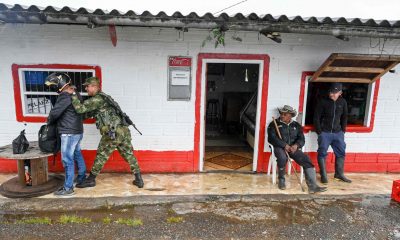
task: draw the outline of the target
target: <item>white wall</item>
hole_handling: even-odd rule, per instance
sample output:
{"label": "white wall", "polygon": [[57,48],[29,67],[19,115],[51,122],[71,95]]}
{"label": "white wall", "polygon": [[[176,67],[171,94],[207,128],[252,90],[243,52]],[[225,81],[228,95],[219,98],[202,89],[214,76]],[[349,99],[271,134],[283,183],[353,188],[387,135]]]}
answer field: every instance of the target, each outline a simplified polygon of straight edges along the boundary
{"label": "white wall", "polygon": [[[178,32],[173,29],[117,27],[118,42],[117,47],[113,47],[110,40],[107,27],[92,29],[82,26],[7,24],[0,26],[0,145],[10,144],[24,125],[16,121],[11,64],[51,64],[56,63],[97,65],[101,67],[103,79],[103,90],[114,97],[131,117],[144,135],[140,136],[134,132],[133,146],[140,150],[192,150],[195,118],[195,81],[198,52],[267,54],[271,57],[267,111],[267,125],[276,112],[276,107],[289,104],[297,108],[299,104],[300,81],[302,71],[315,71],[332,52],[357,53],[380,53],[378,47],[372,48],[378,41],[353,37],[349,42],[344,42],[333,37],[304,35],[282,34],[283,44],[278,44],[254,32],[239,32],[235,34],[243,39],[243,43],[231,40],[232,32],[226,33],[226,46],[215,49],[213,43],[209,43],[202,49],[201,44],[208,34],[207,31],[190,30],[184,34],[184,40],[178,40]],[[346,133],[348,152],[400,152],[400,106],[400,67],[395,74],[386,73],[381,82],[375,120],[375,126],[372,133]],[[193,60],[192,77],[192,101],[167,101],[167,57],[171,55],[191,56]],[[94,125],[85,125],[84,149],[96,149],[100,137]],[[385,54],[400,54],[399,40],[385,42]],[[29,140],[36,140],[40,123],[28,123],[27,134]],[[307,145],[305,150],[316,151],[316,135],[311,133],[306,135]]]}

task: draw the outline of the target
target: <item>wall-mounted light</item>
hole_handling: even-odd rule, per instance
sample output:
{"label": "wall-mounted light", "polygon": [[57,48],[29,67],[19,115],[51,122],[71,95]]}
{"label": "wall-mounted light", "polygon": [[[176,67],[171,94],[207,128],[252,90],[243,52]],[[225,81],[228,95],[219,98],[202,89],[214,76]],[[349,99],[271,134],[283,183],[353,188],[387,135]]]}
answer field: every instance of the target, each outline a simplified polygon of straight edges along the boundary
{"label": "wall-mounted light", "polygon": [[264,35],[266,37],[278,43],[281,43],[282,41],[280,33],[276,32],[260,31],[260,33]]}
{"label": "wall-mounted light", "polygon": [[244,81],[247,82],[249,82],[248,75],[248,71],[246,67],[245,72],[245,77]]}

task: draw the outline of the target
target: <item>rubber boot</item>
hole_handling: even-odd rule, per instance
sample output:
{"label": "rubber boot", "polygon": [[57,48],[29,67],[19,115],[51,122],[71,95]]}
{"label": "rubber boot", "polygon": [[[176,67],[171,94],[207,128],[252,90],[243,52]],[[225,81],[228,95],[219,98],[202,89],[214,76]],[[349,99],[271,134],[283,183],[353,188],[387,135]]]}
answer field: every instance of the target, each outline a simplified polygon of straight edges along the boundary
{"label": "rubber boot", "polygon": [[285,180],[285,168],[279,168],[278,171],[278,188],[282,190],[285,190],[286,189]]}
{"label": "rubber boot", "polygon": [[321,181],[322,184],[328,184],[328,182],[326,170],[326,165],[325,167],[326,162],[325,158],[318,158],[318,163],[320,171]]}
{"label": "rubber boot", "polygon": [[96,180],[95,182],[96,176],[97,175],[93,175],[91,172],[90,175],[81,182],[82,183],[76,184],[77,189],[78,188],[81,188],[92,187],[96,186]]}
{"label": "rubber boot", "polygon": [[141,173],[139,172],[134,174],[135,178],[133,181],[133,185],[137,186],[139,188],[143,188],[144,184],[142,177],[141,178]]}
{"label": "rubber boot", "polygon": [[344,176],[344,157],[338,157],[340,158],[336,158],[335,165],[335,172],[334,176],[335,180],[339,180],[347,183],[351,183],[352,181]]}
{"label": "rubber boot", "polygon": [[306,168],[308,169],[304,169],[305,175],[306,183],[308,187],[308,192],[310,193],[314,193],[323,192],[327,190],[327,188],[318,186],[316,182],[316,173],[315,168]]}

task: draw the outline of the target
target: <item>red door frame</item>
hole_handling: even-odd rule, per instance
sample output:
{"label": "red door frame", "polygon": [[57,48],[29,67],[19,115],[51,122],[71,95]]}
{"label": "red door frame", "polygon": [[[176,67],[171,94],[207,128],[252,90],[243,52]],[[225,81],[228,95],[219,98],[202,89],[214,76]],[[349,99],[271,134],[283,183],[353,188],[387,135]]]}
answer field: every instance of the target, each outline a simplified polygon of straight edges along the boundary
{"label": "red door frame", "polygon": [[248,60],[263,60],[263,80],[262,89],[260,118],[259,129],[258,157],[257,167],[257,171],[261,171],[263,164],[266,165],[264,162],[264,148],[265,138],[266,116],[266,111],[268,94],[269,72],[269,65],[270,59],[268,55],[264,54],[235,54],[213,53],[199,53],[197,61],[196,84],[195,117],[194,142],[194,154],[193,169],[197,169],[199,172],[200,152],[200,125],[201,121],[200,117],[201,109],[201,103],[205,104],[205,99],[201,99],[202,94],[201,83],[203,60],[207,59]]}

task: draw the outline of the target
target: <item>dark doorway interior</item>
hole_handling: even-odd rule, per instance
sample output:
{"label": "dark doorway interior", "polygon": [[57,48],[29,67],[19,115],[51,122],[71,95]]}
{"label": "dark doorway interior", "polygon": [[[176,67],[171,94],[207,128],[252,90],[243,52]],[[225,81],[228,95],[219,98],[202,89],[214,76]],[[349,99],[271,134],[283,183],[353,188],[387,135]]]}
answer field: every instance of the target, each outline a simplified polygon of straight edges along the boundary
{"label": "dark doorway interior", "polygon": [[207,66],[206,104],[205,151],[205,159],[204,170],[208,171],[213,170],[228,170],[251,171],[253,154],[255,117],[257,107],[257,94],[259,74],[259,64],[219,63],[209,63]]}

